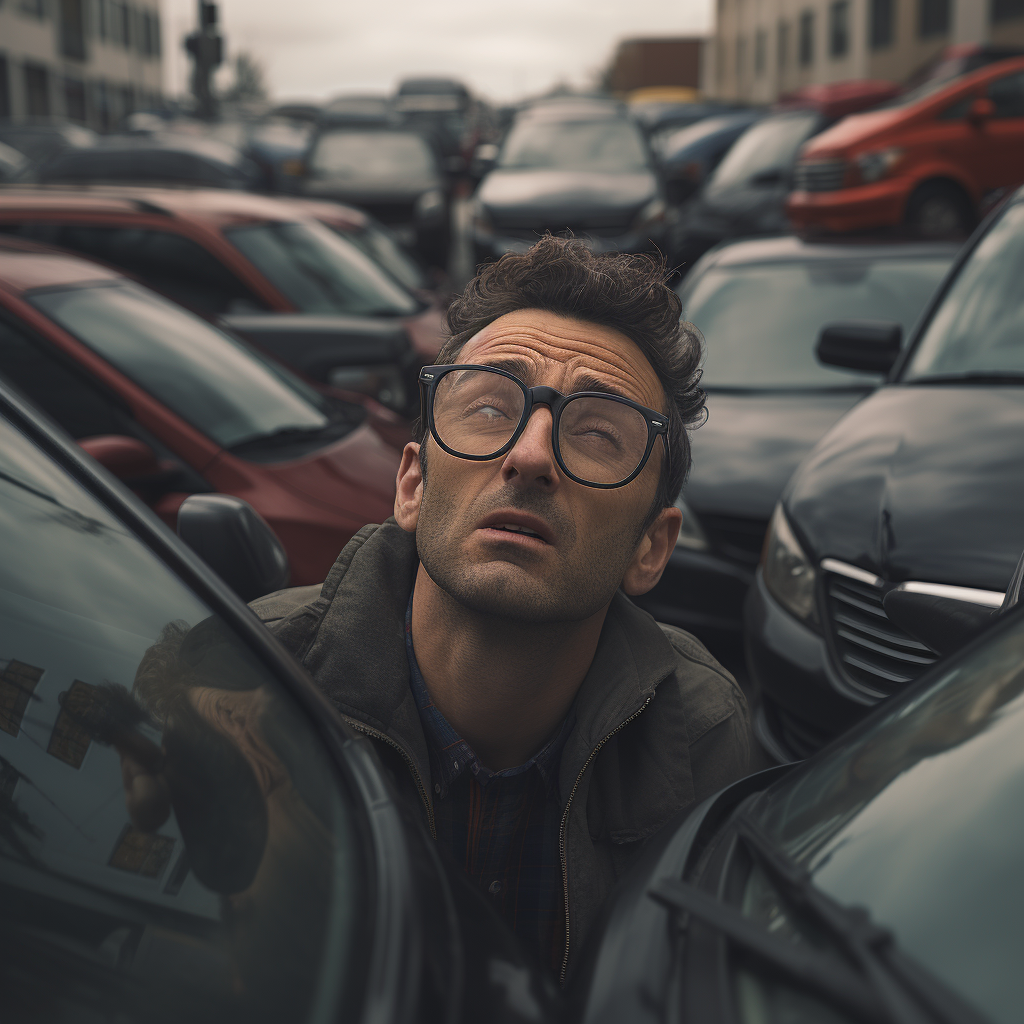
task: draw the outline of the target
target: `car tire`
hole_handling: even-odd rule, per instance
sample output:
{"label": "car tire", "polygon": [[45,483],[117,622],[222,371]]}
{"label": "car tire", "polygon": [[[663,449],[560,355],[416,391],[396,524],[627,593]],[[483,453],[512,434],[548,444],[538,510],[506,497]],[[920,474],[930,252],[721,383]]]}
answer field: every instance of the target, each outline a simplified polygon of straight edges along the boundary
{"label": "car tire", "polygon": [[911,196],[907,206],[906,225],[915,236],[927,239],[946,239],[963,237],[970,233],[975,221],[974,212],[963,192],[951,183],[936,181],[920,185]]}

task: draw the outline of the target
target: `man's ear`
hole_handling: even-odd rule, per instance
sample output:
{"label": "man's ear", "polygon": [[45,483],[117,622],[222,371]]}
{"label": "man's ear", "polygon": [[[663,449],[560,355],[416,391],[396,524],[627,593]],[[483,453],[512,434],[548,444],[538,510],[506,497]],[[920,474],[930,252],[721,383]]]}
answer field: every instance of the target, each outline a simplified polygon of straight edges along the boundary
{"label": "man's ear", "polygon": [[415,532],[418,518],[423,489],[423,477],[420,459],[420,445],[414,442],[408,442],[404,447],[401,461],[396,480],[396,495],[394,509],[395,519],[402,528],[408,532]]}
{"label": "man's ear", "polygon": [[643,535],[623,578],[621,588],[629,596],[640,596],[651,590],[658,582],[674,548],[682,522],[682,512],[674,505],[661,510],[654,522]]}

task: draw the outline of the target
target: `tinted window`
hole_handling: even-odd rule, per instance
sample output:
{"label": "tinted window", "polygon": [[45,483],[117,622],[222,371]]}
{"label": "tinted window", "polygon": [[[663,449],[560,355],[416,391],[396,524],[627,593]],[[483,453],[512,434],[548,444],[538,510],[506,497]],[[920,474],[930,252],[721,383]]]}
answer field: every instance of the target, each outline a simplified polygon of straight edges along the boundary
{"label": "tinted window", "polygon": [[800,145],[812,134],[818,123],[818,115],[810,111],[773,117],[751,127],[732,146],[708,183],[708,191],[750,182],[757,175],[776,173],[785,176],[794,164]]}
{"label": "tinted window", "polygon": [[420,309],[418,302],[364,253],[319,223],[270,223],[230,229],[225,232],[230,241],[303,313],[366,315],[408,315]]}
{"label": "tinted window", "polygon": [[226,1021],[329,1019],[360,1001],[359,937],[366,933],[361,897],[366,887],[352,799],[312,727],[284,688],[221,621],[110,514],[5,422],[0,420],[0,727],[0,920],[3,932],[0,973],[6,1017],[13,1020]]}
{"label": "tinted window", "polygon": [[432,286],[425,273],[411,256],[406,253],[387,229],[375,224],[359,229],[336,228],[337,233],[352,243],[382,267],[404,287],[412,290],[419,289],[428,289]]}
{"label": "tinted window", "polygon": [[643,172],[648,167],[648,156],[639,131],[632,123],[624,120],[566,122],[527,121],[514,126],[502,148],[498,164],[504,169],[556,169],[613,173]]}
{"label": "tinted window", "polygon": [[909,380],[932,376],[950,376],[1024,374],[1024,292],[1021,288],[1021,276],[1024,265],[1024,205],[1018,203],[1008,208],[969,257],[925,329],[904,375]]}
{"label": "tinted window", "polygon": [[988,97],[993,101],[995,118],[1019,118],[1024,117],[1024,72],[1014,74],[1000,78],[991,83],[987,92]]}
{"label": "tinted window", "polygon": [[287,372],[261,360],[255,353],[188,312],[131,283],[117,285],[48,290],[30,294],[30,302],[163,403],[220,445],[227,447],[288,428],[311,430],[325,427],[329,421],[319,396]]}
{"label": "tinted window", "polygon": [[426,142],[419,135],[409,132],[363,131],[328,131],[321,135],[315,144],[309,161],[311,170],[316,175],[326,175],[331,177],[382,180],[434,178],[438,174],[434,156]]}
{"label": "tinted window", "polygon": [[209,314],[247,313],[267,310],[268,306],[218,260],[199,244],[177,233],[141,228],[25,223],[15,229],[19,234],[80,252],[121,268],[142,279],[153,288],[190,307]]}
{"label": "tinted window", "polygon": [[820,260],[816,262],[712,268],[682,288],[683,315],[703,332],[707,348],[702,383],[708,387],[769,388],[841,386],[877,382],[876,378],[819,364],[813,351],[823,325],[843,319],[868,319],[900,322],[906,333],[918,317],[950,264],[952,257],[924,259],[880,259],[873,261]]}

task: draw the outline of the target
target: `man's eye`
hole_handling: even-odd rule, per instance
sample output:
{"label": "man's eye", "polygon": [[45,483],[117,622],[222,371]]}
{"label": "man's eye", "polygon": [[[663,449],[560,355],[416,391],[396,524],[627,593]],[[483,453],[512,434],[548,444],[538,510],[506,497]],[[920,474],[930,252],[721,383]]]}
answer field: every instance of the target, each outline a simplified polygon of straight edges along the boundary
{"label": "man's eye", "polygon": [[502,419],[508,418],[507,412],[498,405],[489,403],[480,403],[470,406],[467,410],[467,414],[472,416],[479,417],[489,422],[493,422]]}

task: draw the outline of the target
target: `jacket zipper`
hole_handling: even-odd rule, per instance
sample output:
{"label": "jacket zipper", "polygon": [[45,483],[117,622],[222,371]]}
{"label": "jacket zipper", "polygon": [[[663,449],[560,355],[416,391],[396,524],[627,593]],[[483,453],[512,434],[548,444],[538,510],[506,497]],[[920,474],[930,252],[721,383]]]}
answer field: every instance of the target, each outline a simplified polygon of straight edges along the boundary
{"label": "jacket zipper", "polygon": [[437,842],[437,834],[434,815],[426,787],[413,759],[402,746],[382,732],[348,716],[342,716],[348,725],[357,731],[382,742],[392,747],[402,756],[414,779],[427,814],[429,831],[433,840]]}
{"label": "jacket zipper", "polygon": [[581,769],[570,793],[561,821],[559,839],[559,848],[563,879],[565,923],[565,948],[559,983],[564,986],[570,952],[570,940],[569,889],[566,852],[566,829],[568,817],[574,796],[587,769],[605,743],[641,714],[654,698],[653,692],[639,708],[602,739],[591,752]]}

